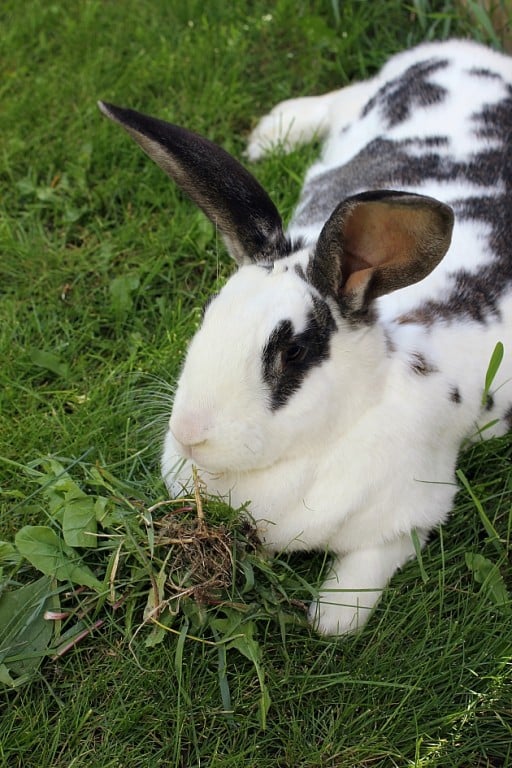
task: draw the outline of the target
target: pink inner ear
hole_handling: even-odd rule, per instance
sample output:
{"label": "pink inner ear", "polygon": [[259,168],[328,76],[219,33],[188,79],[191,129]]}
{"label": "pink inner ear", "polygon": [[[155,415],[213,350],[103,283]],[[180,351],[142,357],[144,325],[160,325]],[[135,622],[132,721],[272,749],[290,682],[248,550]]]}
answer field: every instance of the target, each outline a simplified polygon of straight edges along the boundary
{"label": "pink inner ear", "polygon": [[370,279],[374,271],[374,268],[368,267],[370,268],[360,269],[349,274],[347,278],[343,283],[342,288],[342,294],[358,293],[364,290]]}
{"label": "pink inner ear", "polygon": [[367,304],[377,298],[420,281],[434,269],[445,254],[450,244],[453,221],[453,213],[450,208],[430,197],[386,190],[378,190],[350,198],[340,203],[322,229],[317,248],[313,276],[323,291],[328,286],[338,297],[344,294],[360,294],[361,301]]}
{"label": "pink inner ear", "polygon": [[416,261],[419,242],[427,236],[426,218],[425,212],[420,209],[408,210],[405,205],[383,201],[370,202],[366,201],[356,205],[348,212],[344,222],[343,245],[343,277],[342,294],[363,291],[375,270],[380,270],[385,267],[407,271],[407,267]]}
{"label": "pink inner ear", "polygon": [[409,211],[405,206],[378,201],[380,202],[365,202],[354,207],[347,216],[344,233],[344,249],[348,256],[349,271],[400,263],[414,258],[418,242],[424,234],[425,225],[424,216],[420,210]]}

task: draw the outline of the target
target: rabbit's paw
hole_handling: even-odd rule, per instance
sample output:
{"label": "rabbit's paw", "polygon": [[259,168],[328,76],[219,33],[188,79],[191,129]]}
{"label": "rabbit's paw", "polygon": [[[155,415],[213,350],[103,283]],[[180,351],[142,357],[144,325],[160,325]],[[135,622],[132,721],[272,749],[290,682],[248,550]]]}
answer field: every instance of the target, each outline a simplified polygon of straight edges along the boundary
{"label": "rabbit's paw", "polygon": [[247,157],[253,161],[258,160],[275,147],[280,147],[286,152],[290,152],[295,147],[312,139],[315,134],[320,134],[327,115],[325,109],[322,97],[303,97],[283,101],[273,108],[271,112],[262,118],[250,135],[246,152]]}
{"label": "rabbit's paw", "polygon": [[341,591],[323,595],[309,606],[308,619],[317,632],[327,635],[342,635],[359,631],[367,622],[376,599],[368,600],[367,594],[363,591],[356,592]]}
{"label": "rabbit's paw", "polygon": [[[310,606],[309,619],[313,626],[322,634],[340,635],[361,630],[366,623],[393,573],[414,555],[414,546],[410,534],[404,534],[398,538],[349,553],[333,561],[330,574],[323,585],[317,601]],[[422,531],[419,536],[423,538]]]}

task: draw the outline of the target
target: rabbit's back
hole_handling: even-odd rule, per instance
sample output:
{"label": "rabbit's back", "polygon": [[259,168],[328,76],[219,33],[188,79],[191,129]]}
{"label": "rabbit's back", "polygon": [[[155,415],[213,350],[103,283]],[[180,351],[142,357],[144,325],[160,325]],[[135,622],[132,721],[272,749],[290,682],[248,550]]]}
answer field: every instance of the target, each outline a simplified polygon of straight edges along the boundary
{"label": "rabbit's back", "polygon": [[393,57],[372,82],[373,90],[365,83],[359,117],[346,125],[343,114],[343,90],[333,99],[329,115],[329,131],[321,159],[309,170],[300,203],[290,227],[291,235],[313,238],[340,199],[365,190],[391,188],[429,195],[450,204],[456,213],[452,245],[446,257],[434,272],[422,282],[381,299],[382,318],[431,324],[439,319],[450,320],[464,315],[481,322],[496,311],[499,300],[512,281],[512,247],[510,243],[510,225],[512,204],[512,58],[467,41],[450,41],[422,45]]}

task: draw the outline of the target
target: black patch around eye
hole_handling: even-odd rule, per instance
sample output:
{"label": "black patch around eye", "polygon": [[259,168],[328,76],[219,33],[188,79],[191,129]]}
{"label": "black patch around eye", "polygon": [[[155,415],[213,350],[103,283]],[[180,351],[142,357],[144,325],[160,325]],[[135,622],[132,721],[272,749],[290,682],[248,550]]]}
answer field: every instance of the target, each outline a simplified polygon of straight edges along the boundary
{"label": "black patch around eye", "polygon": [[298,344],[293,344],[290,346],[281,353],[281,359],[283,365],[292,365],[301,363],[305,359],[309,352],[308,348],[302,345]]}
{"label": "black patch around eye", "polygon": [[301,386],[309,371],[329,358],[331,336],[337,327],[328,305],[320,299],[313,297],[313,306],[308,315],[306,329],[297,335],[290,320],[283,320],[273,331],[263,351],[262,366],[263,381],[269,389],[271,410],[276,410],[285,405],[289,399]]}

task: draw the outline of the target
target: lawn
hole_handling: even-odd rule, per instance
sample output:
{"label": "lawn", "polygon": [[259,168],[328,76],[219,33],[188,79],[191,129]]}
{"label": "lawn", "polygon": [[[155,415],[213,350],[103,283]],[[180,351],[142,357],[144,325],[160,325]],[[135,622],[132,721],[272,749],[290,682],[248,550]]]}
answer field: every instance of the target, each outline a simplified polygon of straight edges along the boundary
{"label": "lawn", "polygon": [[[420,558],[396,576],[363,633],[337,641],[316,636],[306,625],[303,609],[326,567],[322,557],[263,559],[224,504],[204,501],[206,520],[222,527],[230,543],[234,582],[202,604],[182,572],[173,577],[181,611],[172,622],[169,611],[153,612],[159,601],[168,599],[169,571],[180,547],[163,539],[159,521],[170,519],[158,467],[160,443],[185,346],[200,321],[202,305],[234,268],[214,230],[158,169],[95,106],[101,98],[191,127],[242,159],[246,136],[258,118],[283,98],[325,91],[373,74],[392,53],[425,39],[466,35],[499,46],[499,39],[478,3],[467,3],[473,15],[451,2],[252,0],[224,4],[197,0],[54,0],[3,1],[1,9],[0,334],[0,541],[0,614],[0,640],[5,641],[6,598],[39,580],[44,607],[70,616],[41,620],[31,656],[23,645],[12,659],[0,644],[0,766],[12,768],[136,768],[143,766],[286,768],[413,767],[501,768],[512,764],[512,608],[507,595],[512,588],[512,437],[477,442],[461,454],[457,504],[450,522],[433,537]],[[26,525],[61,532],[70,498],[83,515],[97,515],[105,524],[96,549],[76,543],[84,571],[56,582],[19,557],[9,544]],[[285,156],[278,151],[251,169],[269,191],[286,219],[292,212],[305,171],[319,149],[313,144]],[[15,603],[28,626],[24,600]],[[5,669],[17,674],[15,686],[9,684]],[[194,526],[195,499],[187,513]]]}

